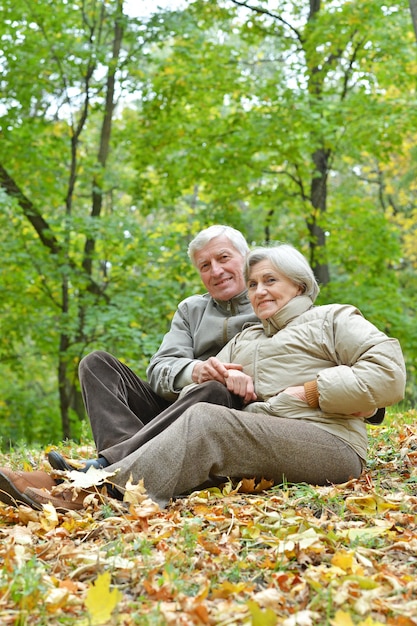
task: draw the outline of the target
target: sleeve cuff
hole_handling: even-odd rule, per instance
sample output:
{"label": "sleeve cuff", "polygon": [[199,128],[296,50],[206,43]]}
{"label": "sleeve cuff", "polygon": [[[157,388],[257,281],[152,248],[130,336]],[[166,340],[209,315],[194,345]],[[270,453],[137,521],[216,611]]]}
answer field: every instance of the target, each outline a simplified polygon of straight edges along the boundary
{"label": "sleeve cuff", "polygon": [[178,392],[182,390],[186,386],[193,383],[192,374],[195,365],[197,361],[191,361],[187,366],[180,371],[177,375],[174,380],[174,389]]}
{"label": "sleeve cuff", "polygon": [[317,384],[316,380],[312,381],[304,382],[304,388],[306,396],[307,401],[310,407],[315,408],[319,408],[319,396]]}

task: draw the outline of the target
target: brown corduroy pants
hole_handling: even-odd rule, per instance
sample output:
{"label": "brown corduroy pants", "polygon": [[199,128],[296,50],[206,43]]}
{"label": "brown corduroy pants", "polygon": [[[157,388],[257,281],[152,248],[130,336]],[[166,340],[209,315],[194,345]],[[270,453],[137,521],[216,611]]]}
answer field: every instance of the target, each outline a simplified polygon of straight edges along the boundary
{"label": "brown corduroy pants", "polygon": [[220,382],[210,381],[193,388],[183,399],[171,403],[156,394],[147,382],[139,378],[132,370],[110,354],[103,351],[95,351],[86,356],[80,363],[79,374],[84,403],[89,417],[97,452],[111,464],[123,459],[163,431],[184,413],[187,408],[203,401],[235,408],[241,407],[241,399],[230,393]]}

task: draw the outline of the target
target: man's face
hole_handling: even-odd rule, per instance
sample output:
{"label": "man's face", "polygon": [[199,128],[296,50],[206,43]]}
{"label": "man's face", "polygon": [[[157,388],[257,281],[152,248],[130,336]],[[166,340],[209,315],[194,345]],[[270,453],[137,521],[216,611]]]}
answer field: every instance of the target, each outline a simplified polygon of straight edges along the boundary
{"label": "man's face", "polygon": [[243,291],[246,287],[243,272],[244,258],[234,247],[226,235],[222,235],[214,238],[205,246],[195,254],[195,261],[203,283],[207,290],[215,300],[227,301]]}

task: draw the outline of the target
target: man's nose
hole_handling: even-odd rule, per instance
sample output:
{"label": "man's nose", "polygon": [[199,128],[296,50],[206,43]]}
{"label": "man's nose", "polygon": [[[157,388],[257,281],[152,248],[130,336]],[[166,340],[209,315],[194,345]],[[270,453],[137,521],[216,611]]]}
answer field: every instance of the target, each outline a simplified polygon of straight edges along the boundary
{"label": "man's nose", "polygon": [[212,274],[216,275],[222,272],[223,270],[222,265],[216,261],[212,261],[211,266],[211,270]]}

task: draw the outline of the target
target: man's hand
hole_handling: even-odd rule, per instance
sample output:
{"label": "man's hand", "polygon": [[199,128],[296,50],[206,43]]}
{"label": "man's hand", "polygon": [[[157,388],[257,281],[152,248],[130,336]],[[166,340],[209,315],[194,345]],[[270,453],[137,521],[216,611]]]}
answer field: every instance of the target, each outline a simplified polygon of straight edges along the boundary
{"label": "man's hand", "polygon": [[242,370],[242,366],[238,364],[228,363],[223,363],[215,357],[211,357],[205,361],[198,362],[194,367],[192,374],[192,378],[193,382],[200,384],[207,381],[215,380],[225,385],[226,384],[225,380],[230,369],[238,370]]}

